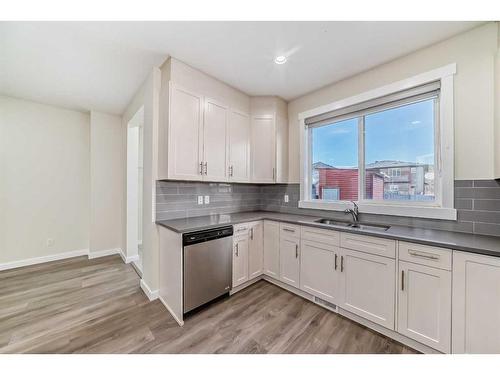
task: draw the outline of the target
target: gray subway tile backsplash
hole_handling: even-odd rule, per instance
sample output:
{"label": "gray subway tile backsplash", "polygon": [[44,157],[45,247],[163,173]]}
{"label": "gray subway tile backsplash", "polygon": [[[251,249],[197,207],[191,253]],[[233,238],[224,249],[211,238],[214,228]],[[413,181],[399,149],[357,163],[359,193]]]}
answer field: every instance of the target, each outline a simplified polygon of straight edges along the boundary
{"label": "gray subway tile backsplash", "polygon": [[[269,185],[163,181],[157,181],[157,219],[161,220],[218,214],[262,210],[273,211],[325,217],[337,219],[344,219],[346,215],[342,212],[297,208],[300,197],[300,191],[299,184],[277,184]],[[378,223],[397,225],[500,236],[500,180],[456,180],[455,185],[455,207],[458,211],[458,220],[454,221],[423,219],[418,218],[368,214],[361,214],[361,219],[367,221],[374,221]],[[206,205],[197,205],[197,195],[210,195],[210,203]],[[283,201],[286,193],[289,197],[289,202]]]}

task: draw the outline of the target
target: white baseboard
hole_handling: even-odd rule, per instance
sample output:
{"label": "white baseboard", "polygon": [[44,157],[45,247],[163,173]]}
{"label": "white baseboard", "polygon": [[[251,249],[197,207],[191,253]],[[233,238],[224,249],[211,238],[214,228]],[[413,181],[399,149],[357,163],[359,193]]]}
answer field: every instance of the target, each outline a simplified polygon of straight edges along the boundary
{"label": "white baseboard", "polygon": [[16,261],[4,263],[0,264],[0,271],[33,265],[43,263],[59,260],[81,256],[85,256],[89,254],[89,249],[82,249],[68,252],[61,253],[45,256]]}
{"label": "white baseboard", "polygon": [[157,290],[151,290],[150,288],[142,278],[140,281],[140,286],[150,301],[152,301],[158,299],[159,295],[159,291]]}
{"label": "white baseboard", "polygon": [[88,256],[89,259],[93,259],[111,255],[120,254],[121,250],[120,248],[115,248],[113,249],[108,249],[96,251],[89,251]]}
{"label": "white baseboard", "polygon": [[159,299],[169,312],[174,319],[179,325],[179,326],[183,326],[184,324],[184,322],[182,318],[177,317],[177,316],[170,307],[164,300],[163,298],[159,297]]}
{"label": "white baseboard", "polygon": [[128,264],[129,263],[139,260],[139,256],[138,255],[127,257],[123,251],[124,250],[120,249],[119,254],[121,257],[124,263]]}

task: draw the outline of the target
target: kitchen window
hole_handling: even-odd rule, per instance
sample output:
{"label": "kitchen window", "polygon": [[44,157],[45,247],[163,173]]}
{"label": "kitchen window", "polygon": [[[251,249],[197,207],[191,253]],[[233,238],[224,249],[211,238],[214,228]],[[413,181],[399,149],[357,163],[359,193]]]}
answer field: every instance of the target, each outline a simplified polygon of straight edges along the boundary
{"label": "kitchen window", "polygon": [[[446,219],[456,219],[456,212],[453,208],[453,147],[452,96],[454,65],[354,97],[330,104],[331,110],[325,110],[327,106],[300,115],[303,125],[301,154],[302,164],[301,199],[299,207],[341,210],[348,206],[348,201],[356,201],[365,212]],[[432,80],[428,78],[443,73],[448,73]]]}

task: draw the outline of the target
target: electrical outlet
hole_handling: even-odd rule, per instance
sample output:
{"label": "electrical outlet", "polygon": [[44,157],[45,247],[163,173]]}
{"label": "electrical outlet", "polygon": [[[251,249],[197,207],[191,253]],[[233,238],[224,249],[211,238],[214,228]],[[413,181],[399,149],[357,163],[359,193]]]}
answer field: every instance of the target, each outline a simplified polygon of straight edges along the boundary
{"label": "electrical outlet", "polygon": [[207,195],[205,195],[204,199],[204,203],[207,204],[211,203],[210,202],[210,197]]}
{"label": "electrical outlet", "polygon": [[47,247],[52,247],[54,244],[54,239],[50,238],[48,238],[46,242]]}
{"label": "electrical outlet", "polygon": [[287,203],[289,202],[289,197],[286,193],[284,196],[284,202]]}
{"label": "electrical outlet", "polygon": [[198,205],[202,205],[203,203],[203,196],[198,196]]}

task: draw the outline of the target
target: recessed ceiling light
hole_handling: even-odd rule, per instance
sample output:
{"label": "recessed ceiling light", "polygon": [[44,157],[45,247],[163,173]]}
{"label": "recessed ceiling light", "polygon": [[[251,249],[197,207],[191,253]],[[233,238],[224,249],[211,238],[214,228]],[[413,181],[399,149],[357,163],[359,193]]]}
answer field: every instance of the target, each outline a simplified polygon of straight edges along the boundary
{"label": "recessed ceiling light", "polygon": [[282,55],[278,56],[274,60],[276,64],[281,64],[279,65],[286,63],[287,61],[287,60],[286,56]]}

